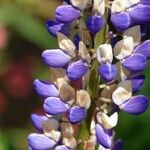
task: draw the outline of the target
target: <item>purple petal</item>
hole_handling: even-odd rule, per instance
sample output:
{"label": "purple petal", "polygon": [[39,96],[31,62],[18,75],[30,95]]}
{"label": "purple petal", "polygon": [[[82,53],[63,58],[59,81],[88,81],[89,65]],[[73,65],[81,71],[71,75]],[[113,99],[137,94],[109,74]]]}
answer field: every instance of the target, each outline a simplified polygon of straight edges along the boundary
{"label": "purple petal", "polygon": [[109,82],[113,80],[115,77],[117,73],[117,70],[115,66],[111,64],[107,63],[108,64],[101,64],[101,66],[99,68],[99,73],[102,79]]}
{"label": "purple petal", "polygon": [[40,131],[44,130],[43,129],[42,124],[45,120],[49,119],[45,116],[41,116],[36,114],[32,114],[31,117],[32,123],[35,128]]}
{"label": "purple petal", "polygon": [[74,44],[75,44],[77,49],[79,49],[79,43],[81,40],[81,38],[77,33],[74,37]]}
{"label": "purple petal", "polygon": [[64,24],[54,20],[49,20],[46,22],[46,26],[48,31],[51,35],[56,36],[57,32],[60,32],[67,36],[69,35],[69,30],[68,29]]}
{"label": "purple petal", "polygon": [[146,23],[150,21],[150,6],[146,5],[138,4],[139,5],[135,5],[135,6],[130,8],[128,11],[128,12],[133,20],[137,23],[141,23],[140,24]]}
{"label": "purple petal", "polygon": [[126,102],[120,106],[120,110],[121,109],[128,113],[133,115],[137,115],[145,112],[148,107],[148,101],[147,97],[146,97],[142,95],[138,95],[140,96],[135,96],[130,99]]}
{"label": "purple petal", "polygon": [[59,49],[56,49],[52,50],[45,50],[42,54],[42,58],[43,60],[49,67],[60,68],[64,67],[67,63],[68,64],[71,58],[68,54],[63,51]]}
{"label": "purple petal", "polygon": [[123,60],[122,64],[123,66],[124,67],[129,71],[133,73],[137,73],[143,71],[145,68],[147,64],[147,60],[145,56],[141,54],[134,54],[130,56]]}
{"label": "purple petal", "polygon": [[87,19],[86,23],[88,28],[91,33],[95,34],[101,30],[104,25],[104,21],[103,18],[97,15],[92,15],[94,16],[89,16]]}
{"label": "purple petal", "polygon": [[44,109],[46,112],[47,113],[51,115],[56,115],[61,114],[67,111],[69,107],[68,106],[68,105],[60,100],[60,98],[52,97],[50,97],[46,99],[44,103]]}
{"label": "purple petal", "polygon": [[70,149],[64,145],[62,145],[55,147],[55,149],[53,150],[72,150]]}
{"label": "purple petal", "polygon": [[132,89],[133,93],[135,93],[139,91],[143,85],[144,84],[145,76],[143,75],[135,75],[137,76],[130,77],[127,79],[131,81],[132,85]]}
{"label": "purple petal", "polygon": [[123,141],[120,139],[116,141],[113,146],[112,150],[123,150]]}
{"label": "purple petal", "polygon": [[102,146],[106,148],[110,148],[112,145],[112,136],[111,138],[112,134],[111,130],[107,130],[102,127],[101,125],[97,124],[96,125],[95,129],[96,131],[96,135],[98,143],[102,145]]}
{"label": "purple petal", "polygon": [[140,24],[141,30],[141,34],[142,38],[144,35],[145,37],[148,32],[148,25],[146,24],[142,24],[141,26]]}
{"label": "purple petal", "polygon": [[148,59],[150,58],[150,40],[147,40],[137,46],[134,51],[135,53],[139,53],[143,55]]}
{"label": "purple petal", "polygon": [[28,142],[30,147],[35,150],[49,150],[50,149],[56,144],[55,141],[52,140],[46,136],[42,134],[33,134],[35,133],[31,134],[28,136]]}
{"label": "purple petal", "polygon": [[57,7],[55,14],[56,19],[61,22],[69,22],[79,18],[81,15],[80,11],[76,9],[71,5],[65,5]]}
{"label": "purple petal", "polygon": [[69,65],[67,69],[67,74],[68,78],[72,80],[76,80],[81,78],[85,75],[88,70],[88,65],[85,61],[81,60],[74,62]]}
{"label": "purple petal", "polygon": [[46,97],[44,98],[51,97],[58,97],[59,96],[59,92],[55,85],[54,84],[47,81],[48,82],[44,81],[43,81],[36,79],[33,83],[35,89],[37,93],[41,96]]}
{"label": "purple petal", "polygon": [[144,5],[150,5],[150,0],[140,0],[140,3]]}
{"label": "purple petal", "polygon": [[132,24],[130,15],[126,12],[120,12],[122,13],[113,14],[111,17],[111,21],[113,25],[118,31],[122,31],[125,30],[131,26],[131,24]]}
{"label": "purple petal", "polygon": [[75,106],[73,107],[69,110],[68,117],[69,120],[71,122],[69,123],[76,124],[80,122],[86,118],[87,114],[87,110],[78,106]]}

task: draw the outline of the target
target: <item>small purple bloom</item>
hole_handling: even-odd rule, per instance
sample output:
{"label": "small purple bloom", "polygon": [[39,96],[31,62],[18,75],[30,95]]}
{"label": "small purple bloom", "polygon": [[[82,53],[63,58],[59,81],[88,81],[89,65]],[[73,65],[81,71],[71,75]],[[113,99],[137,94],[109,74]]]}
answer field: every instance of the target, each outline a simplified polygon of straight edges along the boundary
{"label": "small purple bloom", "polygon": [[113,146],[112,150],[123,150],[123,141],[120,139],[116,141],[115,142]]}
{"label": "small purple bloom", "polygon": [[88,28],[91,33],[95,34],[101,30],[104,25],[104,21],[102,17],[97,15],[92,15],[94,16],[89,16],[87,19],[86,23]]}
{"label": "small purple bloom", "polygon": [[72,150],[70,149],[64,145],[62,145],[55,147],[55,149],[53,150]]}
{"label": "small purple bloom", "polygon": [[28,137],[28,142],[30,147],[35,150],[47,150],[52,148],[52,147],[57,143],[46,136],[42,134],[38,134],[34,133],[32,135],[31,133]]}
{"label": "small purple bloom", "polygon": [[142,95],[138,95],[140,96],[135,96],[130,99],[126,102],[121,105],[120,108],[121,109],[126,112],[133,115],[137,115],[143,113],[147,110],[148,106],[148,101],[147,97],[146,97]]}
{"label": "small purple bloom", "polygon": [[43,81],[36,79],[33,83],[35,89],[37,93],[41,96],[46,98],[49,97],[58,97],[59,96],[59,92],[55,85],[54,84],[47,81]]}
{"label": "small purple bloom", "polygon": [[113,25],[118,31],[122,31],[128,29],[132,24],[131,18],[129,14],[126,12],[120,12],[122,13],[113,14],[111,17],[111,21]]}
{"label": "small purple bloom", "polygon": [[74,43],[77,49],[79,49],[79,43],[81,40],[80,36],[77,34],[74,36]]}
{"label": "small purple bloom", "polygon": [[143,55],[148,59],[150,58],[150,40],[147,40],[137,46],[134,51],[135,53],[139,53]]}
{"label": "small purple bloom", "polygon": [[128,10],[128,12],[133,20],[134,20],[135,23],[140,23],[141,24],[145,23],[150,22],[150,6],[146,5],[145,5],[140,4],[136,5],[132,7]]}
{"label": "small purple bloom", "polygon": [[56,36],[58,31],[59,32],[60,32],[67,36],[69,35],[69,30],[68,29],[64,24],[54,20],[49,20],[46,22],[46,26],[48,31],[51,35]]}
{"label": "small purple bloom", "polygon": [[55,14],[56,19],[61,22],[68,22],[78,19],[81,15],[80,11],[76,9],[71,5],[65,5],[57,7]]}
{"label": "small purple bloom", "polygon": [[86,118],[87,114],[87,110],[78,106],[75,106],[71,108],[68,113],[68,116],[70,123],[75,124],[79,123],[80,122]]}
{"label": "small purple bloom", "polygon": [[60,68],[64,67],[67,63],[68,64],[71,59],[71,57],[65,52],[60,49],[55,49],[51,50],[45,50],[42,54],[43,63],[44,61],[49,67]]}
{"label": "small purple bloom", "polygon": [[140,3],[144,5],[149,5],[150,7],[150,0],[140,0]]}
{"label": "small purple bloom", "polygon": [[130,56],[123,60],[122,64],[123,66],[124,67],[129,71],[133,73],[137,73],[143,71],[145,68],[147,64],[147,60],[145,56],[141,54],[134,54]]}
{"label": "small purple bloom", "polygon": [[60,98],[52,97],[50,97],[46,99],[44,103],[44,107],[43,105],[45,111],[47,111],[45,112],[51,115],[56,115],[61,114],[66,112],[69,108],[68,104],[67,104],[63,102],[62,102]]}
{"label": "small purple bloom", "polygon": [[67,69],[67,74],[68,78],[72,80],[76,80],[81,78],[85,75],[88,70],[88,65],[84,60],[80,60],[75,62],[74,62],[69,65]]}
{"label": "small purple bloom", "polygon": [[115,66],[111,64],[107,63],[105,64],[101,64],[99,68],[99,73],[102,79],[109,82],[112,81],[115,77],[117,73],[117,70]]}
{"label": "small purple bloom", "polygon": [[95,131],[96,129],[96,135],[98,143],[102,145],[103,147],[107,148],[111,148],[112,144],[112,131],[111,130],[107,130],[103,128],[100,124],[96,124]]}
{"label": "small purple bloom", "polygon": [[127,79],[131,81],[132,85],[132,89],[133,93],[135,93],[139,91],[143,85],[144,84],[145,76],[143,75],[135,75],[137,76],[130,77]]}
{"label": "small purple bloom", "polygon": [[41,116],[36,114],[32,114],[31,117],[32,123],[33,125],[37,130],[42,131],[43,129],[42,123],[48,119],[46,116]]}

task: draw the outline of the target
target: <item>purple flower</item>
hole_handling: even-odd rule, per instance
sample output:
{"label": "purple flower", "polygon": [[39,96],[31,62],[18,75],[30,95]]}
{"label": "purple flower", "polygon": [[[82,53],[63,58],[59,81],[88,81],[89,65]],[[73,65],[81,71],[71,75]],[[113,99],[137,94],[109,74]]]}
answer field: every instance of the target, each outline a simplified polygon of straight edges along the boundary
{"label": "purple flower", "polygon": [[137,5],[136,5],[132,7],[128,10],[128,12],[133,20],[134,20],[135,23],[143,24],[144,23],[150,22],[150,6],[146,5],[139,4]]}
{"label": "purple flower", "polygon": [[111,17],[111,21],[113,25],[118,31],[122,31],[127,29],[128,28],[132,25],[132,21],[130,15],[126,12],[120,12],[122,13],[117,13],[112,15]]}
{"label": "purple flower", "polygon": [[101,64],[99,68],[99,73],[102,79],[109,82],[113,80],[115,77],[117,73],[117,69],[116,69],[115,65],[114,65],[107,63],[105,64]]}
{"label": "purple flower", "polygon": [[66,72],[67,72],[67,74],[68,78],[72,80],[76,80],[81,78],[85,75],[88,70],[88,66],[87,62],[84,61],[84,60],[81,60],[74,62],[69,65]]}
{"label": "purple flower", "polygon": [[65,67],[65,65],[67,65],[71,59],[71,58],[67,53],[60,49],[54,49],[52,50],[45,50],[42,54],[42,58],[43,62],[45,62],[49,67],[60,68]]}
{"label": "purple flower", "polygon": [[57,143],[46,136],[42,134],[38,134],[32,133],[34,134],[30,134],[28,137],[28,142],[30,147],[35,150],[47,150],[52,148],[52,147]]}
{"label": "purple flower", "polygon": [[35,89],[37,93],[41,96],[46,98],[49,97],[58,97],[59,96],[59,92],[55,85],[52,83],[47,81],[43,81],[36,79],[33,83]]}
{"label": "purple flower", "polygon": [[147,40],[145,41],[140,44],[134,49],[134,53],[138,53],[144,55],[148,60],[150,57],[150,40]]}
{"label": "purple flower", "polygon": [[96,125],[95,129],[96,131],[96,135],[98,143],[102,145],[103,147],[107,148],[111,148],[112,144],[112,131],[111,130],[107,130],[102,127],[101,125],[97,124]]}
{"label": "purple flower", "polygon": [[36,114],[32,114],[31,117],[32,123],[35,128],[40,131],[43,131],[43,128],[42,123],[48,119],[46,116],[41,116]]}
{"label": "purple flower", "polygon": [[147,60],[145,56],[141,54],[134,54],[130,56],[123,60],[122,63],[123,67],[124,67],[129,71],[133,73],[137,73],[143,71],[145,68],[147,64]]}
{"label": "purple flower", "polygon": [[133,115],[137,115],[142,113],[146,111],[148,107],[148,100],[145,96],[141,95],[137,96],[135,96],[131,98],[126,102],[121,105],[120,108],[124,111],[128,113]]}
{"label": "purple flower", "polygon": [[134,75],[136,76],[130,77],[127,79],[130,80],[132,84],[132,89],[133,93],[135,93],[139,91],[140,90],[144,83],[145,77],[144,75]]}
{"label": "purple flower", "polygon": [[86,23],[88,28],[91,33],[95,34],[101,30],[104,25],[104,21],[102,17],[97,15],[92,15],[94,16],[89,16],[87,19]]}
{"label": "purple flower", "polygon": [[113,145],[113,146],[112,150],[123,150],[123,141],[120,139],[116,141],[115,142]]}
{"label": "purple flower", "polygon": [[51,115],[56,115],[61,114],[66,112],[69,108],[68,104],[67,104],[60,100],[62,99],[54,97],[50,97],[46,99],[43,106],[45,111],[47,111],[45,112]]}
{"label": "purple flower", "polygon": [[67,27],[66,28],[65,24],[59,22],[54,20],[49,20],[46,22],[46,26],[48,31],[51,35],[56,36],[57,32],[60,32],[67,36],[69,35],[69,31]]}
{"label": "purple flower", "polygon": [[61,22],[68,22],[78,19],[81,15],[80,11],[76,9],[71,5],[65,5],[57,7],[55,14],[56,19]]}
{"label": "purple flower", "polygon": [[78,106],[75,106],[71,108],[68,113],[68,118],[70,122],[70,123],[75,124],[79,123],[80,122],[86,118],[87,114],[87,110]]}

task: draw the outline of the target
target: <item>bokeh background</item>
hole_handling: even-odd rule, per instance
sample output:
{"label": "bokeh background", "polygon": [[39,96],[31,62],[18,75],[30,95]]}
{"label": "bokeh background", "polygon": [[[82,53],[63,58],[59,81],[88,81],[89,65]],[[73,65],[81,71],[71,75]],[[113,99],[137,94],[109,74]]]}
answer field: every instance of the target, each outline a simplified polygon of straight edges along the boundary
{"label": "bokeh background", "polygon": [[[49,79],[49,71],[47,67],[41,62],[40,56],[42,51],[49,48],[53,48],[57,47],[57,43],[55,39],[48,33],[45,27],[45,21],[50,18],[53,18],[55,8],[62,2],[59,0],[0,0],[0,150],[27,150],[27,137],[30,133],[35,131],[31,125],[30,118],[30,113],[42,113],[42,102],[36,94],[32,86],[32,81],[36,78],[45,79]],[[150,148],[149,135],[150,137],[150,108],[148,111],[142,115],[138,116],[131,116],[125,113],[121,113],[119,117],[119,123],[116,129],[116,137],[124,139],[124,150],[149,150]],[[144,86],[140,93],[144,94],[150,98],[150,62],[145,71],[146,79]],[[147,37],[143,37],[146,39],[150,38],[150,30],[148,26]]]}

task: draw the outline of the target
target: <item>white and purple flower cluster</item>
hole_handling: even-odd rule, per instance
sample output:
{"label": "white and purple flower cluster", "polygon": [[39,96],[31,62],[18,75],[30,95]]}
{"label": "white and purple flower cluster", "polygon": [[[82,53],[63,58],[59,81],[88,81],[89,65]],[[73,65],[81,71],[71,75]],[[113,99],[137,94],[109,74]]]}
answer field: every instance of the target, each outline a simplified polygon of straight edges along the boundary
{"label": "white and purple flower cluster", "polygon": [[[118,119],[118,112],[122,110],[132,115],[136,115],[144,113],[148,106],[148,99],[142,95],[136,95],[144,83],[145,76],[144,78],[143,72],[150,57],[150,40],[142,42],[141,38],[143,34],[141,30],[141,26],[146,25],[150,20],[150,0],[116,0],[112,1],[98,0],[66,0],[63,4],[56,9],[55,16],[55,20],[48,20],[46,24],[49,33],[57,38],[59,47],[58,49],[45,50],[42,54],[42,60],[50,69],[50,81],[45,81],[36,79],[34,82],[35,91],[44,99],[43,107],[45,111],[45,115],[32,114],[31,118],[33,125],[38,131],[38,133],[33,133],[28,136],[29,150],[79,150],[79,145],[83,144],[82,149],[89,150],[95,150],[97,145],[99,150],[121,150],[123,144],[121,140],[115,141],[113,128],[117,125]],[[88,137],[81,138],[80,132],[82,127],[86,127],[90,124]],[[96,44],[97,34],[101,35],[101,29],[105,30],[103,37],[106,40],[102,43]],[[92,78],[96,79],[93,75],[93,70],[99,74],[95,85],[90,83]],[[95,90],[96,85],[96,93],[93,98],[91,89]],[[99,64],[99,68],[95,63]]]}

